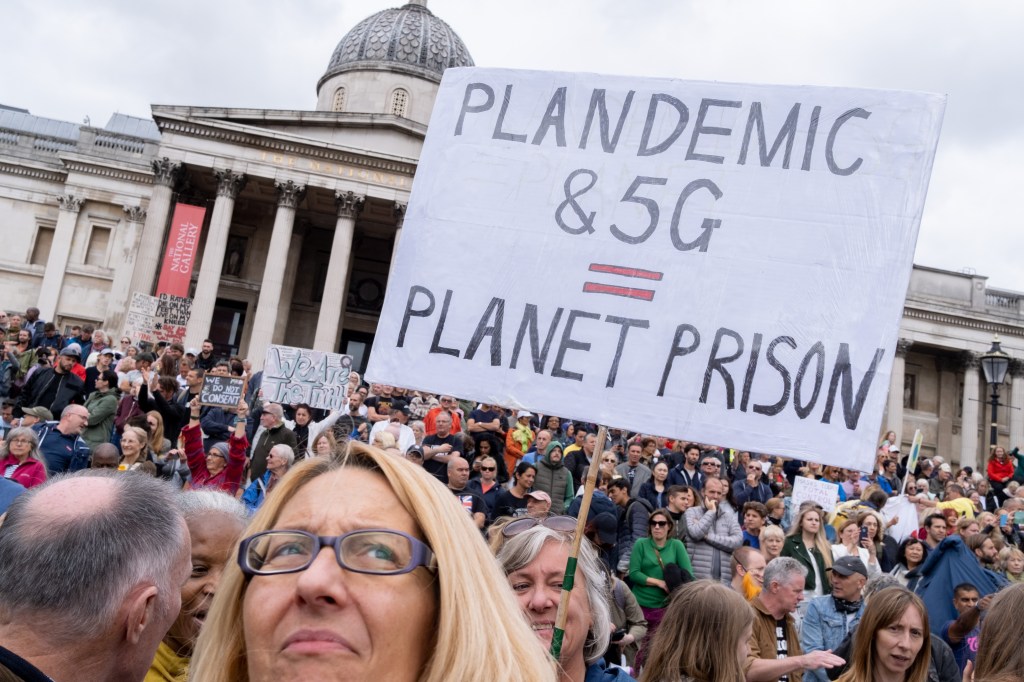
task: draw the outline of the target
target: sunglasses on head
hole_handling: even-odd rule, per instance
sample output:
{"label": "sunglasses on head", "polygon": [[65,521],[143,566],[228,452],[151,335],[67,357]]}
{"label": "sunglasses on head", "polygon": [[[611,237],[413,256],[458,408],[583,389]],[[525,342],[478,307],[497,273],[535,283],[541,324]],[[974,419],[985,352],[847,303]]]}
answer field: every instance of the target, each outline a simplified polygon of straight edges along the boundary
{"label": "sunglasses on head", "polygon": [[503,536],[507,538],[513,537],[539,525],[541,525],[554,531],[567,532],[575,531],[577,524],[577,519],[569,516],[560,515],[562,516],[553,516],[542,519],[530,517],[519,519],[508,524],[502,531]]}

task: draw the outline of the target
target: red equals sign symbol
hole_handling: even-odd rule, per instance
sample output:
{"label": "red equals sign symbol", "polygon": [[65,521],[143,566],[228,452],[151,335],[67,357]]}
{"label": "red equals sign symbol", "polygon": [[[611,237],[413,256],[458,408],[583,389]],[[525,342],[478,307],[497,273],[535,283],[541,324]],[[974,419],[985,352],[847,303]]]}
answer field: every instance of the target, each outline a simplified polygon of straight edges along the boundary
{"label": "red equals sign symbol", "polygon": [[[583,292],[613,295],[647,301],[652,301],[655,294],[654,290],[605,284],[588,281],[584,283]],[[589,271],[654,281],[662,281],[663,273],[631,267],[592,263],[589,267]]]}

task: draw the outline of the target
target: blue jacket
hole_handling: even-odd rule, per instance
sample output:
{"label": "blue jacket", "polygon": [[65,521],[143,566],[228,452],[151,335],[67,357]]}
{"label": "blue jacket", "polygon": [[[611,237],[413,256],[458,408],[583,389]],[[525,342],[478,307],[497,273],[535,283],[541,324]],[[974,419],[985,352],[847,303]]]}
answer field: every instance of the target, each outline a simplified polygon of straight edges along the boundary
{"label": "blue jacket", "polygon": [[954,606],[951,596],[955,587],[962,583],[970,583],[977,588],[981,597],[997,591],[1009,583],[1006,578],[992,571],[982,568],[974,555],[958,535],[952,535],[943,540],[937,548],[930,552],[922,565],[907,574],[909,588],[920,596],[928,609],[930,626],[933,633],[941,636],[943,627],[959,615]]}
{"label": "blue jacket", "polygon": [[[807,608],[801,627],[801,647],[804,652],[830,650],[834,652],[848,634],[858,623],[863,611],[863,604],[849,621],[846,614],[836,611],[834,598],[830,595],[824,595],[811,600]],[[824,668],[805,670],[804,681],[829,682]]]}
{"label": "blue jacket", "polygon": [[39,441],[39,450],[46,465],[48,477],[65,472],[72,472],[89,467],[91,454],[91,450],[88,444],[78,435],[65,435],[57,429],[57,422],[47,422],[33,427],[36,431]]}
{"label": "blue jacket", "polygon": [[265,499],[271,475],[271,471],[266,471],[263,476],[253,481],[245,490],[242,497],[242,501],[246,507],[247,511],[251,516],[258,509]]}
{"label": "blue jacket", "polygon": [[603,662],[599,661],[587,667],[584,682],[636,682],[635,678],[631,677],[623,668],[607,666]]}

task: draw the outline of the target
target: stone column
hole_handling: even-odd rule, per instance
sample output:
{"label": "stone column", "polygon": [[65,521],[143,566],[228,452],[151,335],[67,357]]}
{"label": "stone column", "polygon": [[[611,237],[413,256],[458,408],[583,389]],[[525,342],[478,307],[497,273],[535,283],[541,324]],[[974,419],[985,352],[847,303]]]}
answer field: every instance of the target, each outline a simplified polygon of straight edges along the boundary
{"label": "stone column", "polygon": [[1024,447],[1024,361],[1013,359],[1010,364],[1011,387],[1009,405],[1009,436],[1008,449],[1015,447]]}
{"label": "stone column", "polygon": [[122,334],[125,313],[130,300],[130,285],[132,274],[132,266],[135,261],[147,212],[142,207],[125,205],[123,209],[126,215],[125,221],[116,244],[113,267],[114,274],[104,319],[104,327],[112,334]]}
{"label": "stone column", "polygon": [[60,208],[57,222],[40,289],[37,306],[40,310],[40,320],[55,320],[58,304],[70,253],[71,246],[79,213],[83,200],[71,194],[56,196]]}
{"label": "stone column", "polygon": [[151,162],[154,173],[154,185],[148,206],[147,213],[138,250],[126,300],[130,301],[131,293],[136,292],[152,295],[159,270],[162,249],[170,211],[174,184],[182,172],[181,164],[172,162],[165,157]]}
{"label": "stone column", "polygon": [[392,254],[389,269],[388,278],[389,284],[394,270],[399,244],[402,234],[405,214],[407,206],[405,204],[395,203],[393,211],[396,223],[396,229],[394,237]]}
{"label": "stone column", "polygon": [[278,192],[278,206],[265,264],[265,268],[246,356],[252,363],[253,371],[257,371],[263,368],[266,351],[273,339],[284,278],[297,206],[305,194],[305,186],[289,180],[284,182],[274,181]]}
{"label": "stone column", "polygon": [[208,337],[216,302],[230,228],[235,200],[247,183],[246,175],[227,170],[215,170],[214,175],[218,183],[217,195],[205,244],[184,344],[186,348],[199,348],[204,340]]}
{"label": "stone column", "polygon": [[[309,227],[301,224],[293,230],[281,290],[275,328],[272,340],[272,344],[285,344],[289,324],[295,285],[300,266],[300,262],[304,240]],[[291,344],[304,347],[308,346],[308,341]]]}
{"label": "stone column", "polygon": [[886,424],[883,424],[883,434],[891,430],[896,432],[896,442],[902,448],[903,438],[903,419],[905,376],[905,358],[912,344],[912,340],[901,338],[897,341],[889,389]]}
{"label": "stone column", "polygon": [[335,192],[337,208],[337,216],[335,232],[321,302],[313,348],[320,351],[336,352],[347,295],[347,284],[349,276],[349,265],[354,235],[355,220],[364,203],[364,197],[357,195],[350,191],[344,192]]}
{"label": "stone column", "polygon": [[966,350],[962,355],[964,376],[964,387],[961,426],[961,447],[959,467],[970,466],[977,470],[978,459],[977,455],[979,439],[979,387],[980,355]]}

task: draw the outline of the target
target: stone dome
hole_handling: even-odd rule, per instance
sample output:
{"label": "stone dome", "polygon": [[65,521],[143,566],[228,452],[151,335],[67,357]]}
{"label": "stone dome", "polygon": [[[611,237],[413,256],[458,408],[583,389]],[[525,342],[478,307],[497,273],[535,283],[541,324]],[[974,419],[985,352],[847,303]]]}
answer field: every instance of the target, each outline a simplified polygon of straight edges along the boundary
{"label": "stone dome", "polygon": [[444,70],[450,67],[473,66],[474,62],[461,39],[444,21],[432,14],[421,0],[411,2],[402,7],[383,10],[360,22],[344,36],[335,49],[320,84],[333,76],[347,71],[380,69],[404,72],[439,83]]}

